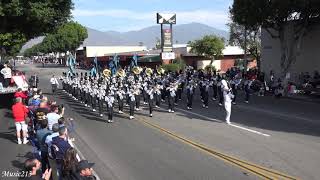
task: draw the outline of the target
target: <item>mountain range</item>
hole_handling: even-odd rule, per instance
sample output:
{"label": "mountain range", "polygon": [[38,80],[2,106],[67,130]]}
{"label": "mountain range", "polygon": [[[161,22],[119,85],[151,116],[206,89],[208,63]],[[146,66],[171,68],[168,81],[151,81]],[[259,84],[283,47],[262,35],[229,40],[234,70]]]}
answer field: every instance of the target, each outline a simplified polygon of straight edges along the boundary
{"label": "mountain range", "polygon": [[[139,45],[143,44],[149,48],[153,48],[156,44],[157,38],[160,38],[161,34],[160,25],[148,27],[137,31],[120,32],[114,31],[108,31],[104,32],[93,29],[87,27],[88,34],[88,38],[84,41],[83,46],[97,46],[126,45]],[[191,24],[173,25],[173,43],[178,44],[184,44],[190,41],[198,39],[204,36],[213,34],[224,38],[227,40],[229,35],[227,31],[217,29],[204,24],[198,23],[189,23]],[[27,42],[23,47],[21,51],[23,51],[42,41],[44,37],[38,37]]]}

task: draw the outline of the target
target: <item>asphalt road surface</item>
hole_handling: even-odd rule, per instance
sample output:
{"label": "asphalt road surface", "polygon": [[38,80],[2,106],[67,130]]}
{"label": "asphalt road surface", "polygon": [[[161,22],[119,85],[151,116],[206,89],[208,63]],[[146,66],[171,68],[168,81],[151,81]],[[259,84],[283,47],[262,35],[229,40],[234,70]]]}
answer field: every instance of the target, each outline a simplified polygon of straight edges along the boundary
{"label": "asphalt road surface", "polygon": [[320,148],[320,119],[319,104],[287,99],[278,100],[271,97],[253,97],[249,105],[239,102],[237,106],[233,106],[232,122],[235,126],[229,126],[223,123],[224,115],[224,110],[211,100],[208,109],[203,109],[200,105],[200,101],[196,98],[192,112],[186,110],[184,100],[180,102],[176,113],[172,114],[165,112],[165,105],[155,113],[153,118],[148,117],[147,109],[138,112],[135,120],[129,120],[128,116],[115,113],[115,124],[106,124],[104,118],[98,117],[98,113],[94,112],[75,101],[65,93],[61,91],[56,96],[51,96],[50,91],[49,79],[53,73],[58,76],[67,69],[54,67],[40,68],[33,65],[24,65],[21,69],[26,70],[29,75],[36,72],[40,78],[40,86],[51,99],[56,99],[59,104],[63,104],[67,107],[66,117],[73,117],[76,122],[76,145],[84,157],[96,163],[94,168],[101,179],[141,180],[190,179],[259,179],[259,177],[226,161],[215,157],[185,142],[179,140],[158,129],[149,126],[142,121],[150,122],[173,133],[221,152],[269,168],[274,169],[286,174],[303,179],[318,179],[320,174],[317,170],[320,164],[319,152]]}

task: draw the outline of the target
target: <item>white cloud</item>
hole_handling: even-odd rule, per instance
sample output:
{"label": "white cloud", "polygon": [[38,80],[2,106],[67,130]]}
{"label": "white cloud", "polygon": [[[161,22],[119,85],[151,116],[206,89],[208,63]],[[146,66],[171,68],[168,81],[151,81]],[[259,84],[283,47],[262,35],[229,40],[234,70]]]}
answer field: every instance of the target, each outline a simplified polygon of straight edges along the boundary
{"label": "white cloud", "polygon": [[[150,12],[138,12],[122,9],[117,9],[107,10],[109,9],[101,10],[95,10],[77,9],[73,10],[73,16],[77,18],[82,17],[98,17],[96,16],[103,17],[116,18],[125,19],[129,21],[141,21],[145,22],[145,27],[150,25],[154,25],[156,16],[156,11]],[[226,25],[229,21],[228,12],[219,11],[197,10],[191,11],[181,11],[175,12],[177,15],[177,24],[184,24],[194,22],[206,24],[214,27],[222,29],[226,29]],[[140,28],[137,27],[129,30],[136,30]],[[141,22],[136,24],[142,24]],[[172,13],[171,11],[167,13]]]}

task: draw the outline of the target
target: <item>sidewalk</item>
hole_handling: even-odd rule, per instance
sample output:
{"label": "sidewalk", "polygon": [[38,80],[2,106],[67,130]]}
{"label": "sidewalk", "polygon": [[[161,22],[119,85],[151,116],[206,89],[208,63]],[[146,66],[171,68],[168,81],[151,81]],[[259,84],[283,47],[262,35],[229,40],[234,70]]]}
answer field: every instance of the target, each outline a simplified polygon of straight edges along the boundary
{"label": "sidewalk", "polygon": [[[12,119],[11,111],[8,106],[6,107],[1,107],[0,112],[0,133],[1,155],[1,161],[0,165],[1,179],[19,179],[17,172],[23,173],[23,169],[25,160],[32,157],[32,146],[29,144],[23,145],[25,144],[17,145],[16,132],[14,122],[13,117]],[[1,100],[1,105],[2,103],[10,100],[6,98]],[[9,177],[4,174],[10,173],[14,176]]]}

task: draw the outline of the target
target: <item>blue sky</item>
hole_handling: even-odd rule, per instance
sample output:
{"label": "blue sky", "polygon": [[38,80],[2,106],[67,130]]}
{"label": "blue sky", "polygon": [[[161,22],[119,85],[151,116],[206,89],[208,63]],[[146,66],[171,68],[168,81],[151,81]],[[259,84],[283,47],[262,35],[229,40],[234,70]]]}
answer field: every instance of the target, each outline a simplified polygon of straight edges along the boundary
{"label": "blue sky", "polygon": [[228,16],[229,7],[232,3],[233,0],[73,0],[75,5],[73,12],[74,19],[83,25],[95,29],[103,31],[113,30],[123,32],[134,30],[138,30],[149,26],[156,25],[156,12],[171,13],[177,13],[177,24],[184,24],[194,22],[206,24],[216,28],[227,30],[226,24],[229,20]]}

